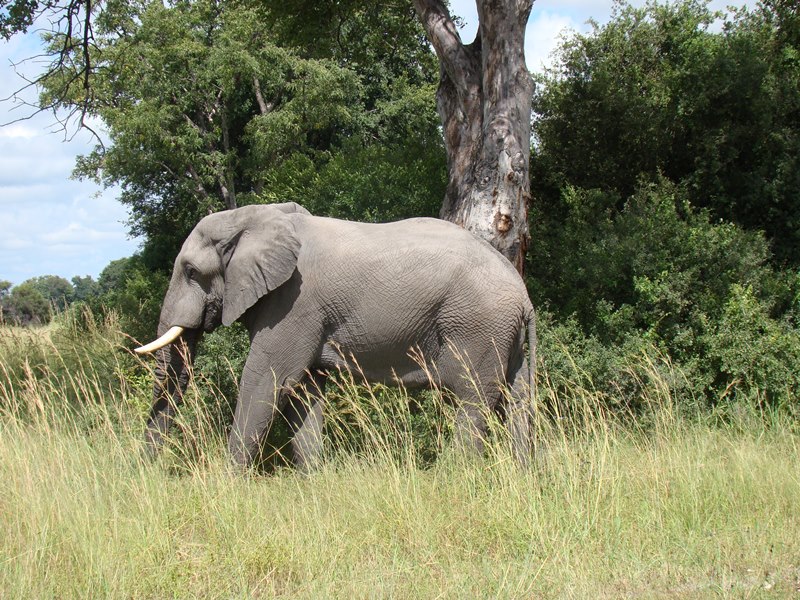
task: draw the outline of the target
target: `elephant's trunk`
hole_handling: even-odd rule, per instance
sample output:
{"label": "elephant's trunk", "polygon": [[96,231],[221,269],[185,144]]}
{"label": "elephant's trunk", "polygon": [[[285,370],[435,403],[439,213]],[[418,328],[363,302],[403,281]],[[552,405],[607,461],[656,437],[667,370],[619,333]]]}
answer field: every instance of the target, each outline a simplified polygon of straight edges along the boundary
{"label": "elephant's trunk", "polygon": [[[202,333],[199,329],[183,329],[174,342],[163,345],[155,351],[156,358],[155,379],[153,390],[153,402],[145,433],[146,450],[150,456],[155,456],[163,444],[165,437],[174,418],[177,408],[181,404],[190,376],[191,366],[194,361],[197,345]],[[160,340],[176,328],[171,328],[162,320],[158,330]],[[147,346],[154,346],[155,342]]]}

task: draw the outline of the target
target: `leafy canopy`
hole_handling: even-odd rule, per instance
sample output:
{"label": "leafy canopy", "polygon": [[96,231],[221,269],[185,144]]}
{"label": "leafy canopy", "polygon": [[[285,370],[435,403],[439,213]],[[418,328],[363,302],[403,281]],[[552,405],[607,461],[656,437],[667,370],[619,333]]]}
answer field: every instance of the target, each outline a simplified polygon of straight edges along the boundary
{"label": "leafy canopy", "polygon": [[[249,203],[296,200],[317,212],[364,219],[383,219],[435,213],[444,187],[445,159],[435,108],[436,64],[410,7],[351,5],[348,10],[331,16],[314,36],[291,27],[295,13],[286,14],[279,3],[247,3],[219,0],[187,2],[108,5],[95,22],[89,112],[103,119],[111,140],[78,160],[76,175],[122,186],[121,201],[130,207],[130,232],[147,237],[143,256],[154,267],[167,268],[187,232],[207,212]],[[42,104],[74,108],[84,97],[64,93],[85,65],[82,55],[72,54],[73,62],[45,79]],[[50,39],[54,53],[65,46],[61,35]]]}
{"label": "leafy canopy", "polygon": [[692,0],[676,4],[649,4],[641,9],[617,3],[610,22],[585,35],[575,34],[560,47],[557,65],[542,77],[534,104],[537,121],[535,132],[534,188],[540,190],[544,213],[561,214],[560,190],[569,185],[617,193],[621,204],[634,191],[642,177],[652,181],[660,175],[685,185],[691,205],[709,209],[712,217],[734,222],[747,229],[765,231],[777,262],[800,266],[800,79],[800,14],[792,2],[766,2],[754,12],[737,11],[725,21],[721,32],[711,27],[722,15],[710,11],[705,3]]}

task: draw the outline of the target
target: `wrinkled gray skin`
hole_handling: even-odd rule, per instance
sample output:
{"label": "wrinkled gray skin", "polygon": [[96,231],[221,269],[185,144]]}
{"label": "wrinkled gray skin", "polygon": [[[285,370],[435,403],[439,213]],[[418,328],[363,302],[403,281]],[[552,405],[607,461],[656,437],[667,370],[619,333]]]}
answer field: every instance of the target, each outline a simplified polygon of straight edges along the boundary
{"label": "wrinkled gray skin", "polygon": [[[213,214],[201,220],[185,242],[177,259],[161,313],[159,336],[172,326],[185,327],[181,340],[157,352],[155,399],[146,433],[149,450],[155,452],[162,443],[188,380],[185,357],[192,361],[201,333],[241,319],[249,332],[252,346],[243,372],[228,448],[234,464],[245,467],[252,464],[278,409],[284,412],[292,428],[294,460],[302,470],[313,466],[320,457],[324,371],[351,365],[354,358],[367,380],[391,383],[399,380],[409,388],[430,385],[429,377],[411,354],[423,355],[437,385],[450,390],[460,399],[456,427],[458,441],[479,451],[483,448],[486,409],[497,409],[503,386],[511,386],[509,405],[503,405],[518,460],[526,462],[531,449],[532,368],[535,349],[534,313],[524,283],[508,261],[486,243],[452,223],[422,218],[384,224],[366,224],[313,216],[295,203],[266,206],[251,206]],[[525,359],[524,347],[526,327],[531,349],[530,365]],[[312,392],[287,394],[292,387]]]}

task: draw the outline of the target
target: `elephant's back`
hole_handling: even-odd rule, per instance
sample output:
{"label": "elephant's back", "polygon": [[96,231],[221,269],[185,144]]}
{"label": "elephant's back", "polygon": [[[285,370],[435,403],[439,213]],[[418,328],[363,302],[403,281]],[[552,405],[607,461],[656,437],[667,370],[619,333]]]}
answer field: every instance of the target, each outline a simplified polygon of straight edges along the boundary
{"label": "elephant's back", "polygon": [[527,297],[527,291],[520,275],[509,261],[489,243],[454,223],[435,218],[415,218],[377,226],[397,229],[397,236],[393,237],[401,248],[406,242],[410,245],[409,252],[441,257],[445,264],[451,264],[461,271],[461,281],[474,280],[479,287],[498,286],[505,288],[512,288]]}
{"label": "elephant's back", "polygon": [[479,238],[456,224],[436,218],[421,217],[385,223],[372,223],[354,222],[322,217],[309,217],[315,222],[317,234],[313,237],[325,245],[327,250],[335,255],[356,255],[368,254],[378,257],[406,254],[418,256],[421,261],[427,256],[448,256],[450,260],[469,265],[479,271],[489,270],[495,273],[504,273],[512,279],[520,279],[519,275],[509,261],[486,241]]}
{"label": "elephant's back", "polygon": [[494,303],[515,305],[514,313],[521,309],[526,312],[530,304],[523,280],[508,260],[489,244],[453,223],[431,218],[417,218],[381,224],[353,222],[321,217],[303,217],[313,224],[306,237],[313,249],[310,253],[332,282],[348,281],[362,288],[367,296],[383,290],[382,296],[393,294],[406,298],[411,292],[428,295],[431,302],[435,302],[435,297],[471,297],[473,302],[479,297]]}

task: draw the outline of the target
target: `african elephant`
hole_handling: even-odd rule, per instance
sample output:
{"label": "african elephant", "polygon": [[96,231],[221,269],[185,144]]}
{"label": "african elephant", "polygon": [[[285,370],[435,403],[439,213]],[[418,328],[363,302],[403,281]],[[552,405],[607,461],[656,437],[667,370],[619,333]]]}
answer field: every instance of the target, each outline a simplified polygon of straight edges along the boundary
{"label": "african elephant", "polygon": [[[283,411],[290,423],[295,463],[304,470],[315,464],[320,457],[323,393],[286,393],[297,388],[322,390],[326,371],[351,366],[354,361],[368,381],[399,382],[408,387],[429,386],[431,377],[412,355],[424,356],[436,383],[459,398],[456,421],[456,438],[479,451],[483,446],[486,409],[497,408],[505,385],[512,389],[504,408],[516,456],[525,463],[531,447],[531,415],[535,357],[534,311],[523,281],[511,264],[487,243],[452,223],[424,217],[378,225],[314,216],[295,203],[243,207],[204,217],[189,235],[177,257],[160,316],[159,339],[136,350],[140,353],[157,352],[155,396],[146,431],[147,446],[154,451],[161,445],[188,381],[187,362],[192,360],[201,333],[241,320],[249,332],[251,347],[243,372],[228,446],[233,463],[245,467],[251,465],[278,409]],[[525,361],[526,327],[531,358]],[[174,342],[180,338],[185,342],[184,352]]]}

